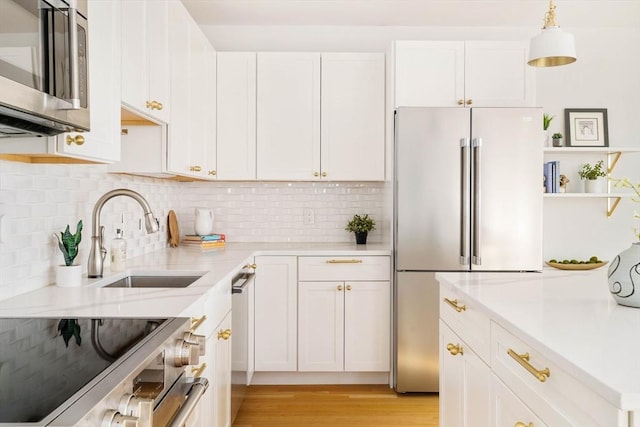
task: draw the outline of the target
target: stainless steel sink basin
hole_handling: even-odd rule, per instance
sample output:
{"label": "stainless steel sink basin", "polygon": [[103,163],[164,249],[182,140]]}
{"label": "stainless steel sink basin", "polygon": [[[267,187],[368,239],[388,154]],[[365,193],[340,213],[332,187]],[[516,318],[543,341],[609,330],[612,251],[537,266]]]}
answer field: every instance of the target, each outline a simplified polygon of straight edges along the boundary
{"label": "stainless steel sink basin", "polygon": [[130,288],[186,288],[201,277],[201,275],[170,275],[166,276],[162,275],[130,275],[104,286],[105,287]]}

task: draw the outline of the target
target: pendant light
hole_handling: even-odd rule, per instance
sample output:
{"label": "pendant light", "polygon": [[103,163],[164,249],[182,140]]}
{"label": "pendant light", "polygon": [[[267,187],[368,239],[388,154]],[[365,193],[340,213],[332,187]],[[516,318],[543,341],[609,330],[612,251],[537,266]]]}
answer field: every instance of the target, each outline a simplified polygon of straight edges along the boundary
{"label": "pendant light", "polygon": [[556,20],[555,11],[556,6],[553,4],[553,0],[549,0],[549,9],[545,16],[544,26],[540,34],[532,38],[530,44],[528,65],[538,67],[552,67],[570,64],[576,61],[575,43],[573,35],[562,31],[559,26]]}

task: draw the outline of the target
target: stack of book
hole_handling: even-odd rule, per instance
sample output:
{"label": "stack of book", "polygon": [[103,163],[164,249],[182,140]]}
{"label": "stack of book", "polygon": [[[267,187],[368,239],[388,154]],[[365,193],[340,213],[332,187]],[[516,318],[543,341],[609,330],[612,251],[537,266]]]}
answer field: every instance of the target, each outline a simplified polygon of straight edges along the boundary
{"label": "stack of book", "polygon": [[198,247],[201,249],[205,249],[222,248],[225,246],[225,242],[226,238],[224,234],[211,234],[209,235],[186,235],[182,241],[183,244],[187,246]]}
{"label": "stack of book", "polygon": [[560,168],[559,161],[550,161],[545,163],[544,164],[544,175],[545,193],[560,193]]}

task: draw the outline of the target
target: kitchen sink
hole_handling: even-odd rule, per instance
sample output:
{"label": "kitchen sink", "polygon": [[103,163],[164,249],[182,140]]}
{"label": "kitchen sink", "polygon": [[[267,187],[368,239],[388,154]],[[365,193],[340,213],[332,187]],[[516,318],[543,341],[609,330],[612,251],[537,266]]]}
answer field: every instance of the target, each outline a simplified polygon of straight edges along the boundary
{"label": "kitchen sink", "polygon": [[201,275],[137,275],[133,274],[103,286],[106,287],[129,288],[186,288],[201,277]]}

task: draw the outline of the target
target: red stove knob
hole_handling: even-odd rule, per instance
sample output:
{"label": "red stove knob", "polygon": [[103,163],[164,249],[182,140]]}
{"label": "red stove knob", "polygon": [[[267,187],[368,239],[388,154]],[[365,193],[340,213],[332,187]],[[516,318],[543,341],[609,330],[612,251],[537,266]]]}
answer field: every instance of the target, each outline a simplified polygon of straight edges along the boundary
{"label": "red stove knob", "polygon": [[185,332],[183,337],[184,341],[190,344],[198,347],[200,356],[204,356],[205,354],[206,341],[206,337],[202,335],[198,335],[191,332]]}
{"label": "red stove knob", "polygon": [[199,362],[200,352],[199,347],[188,342],[182,339],[178,339],[180,340],[176,340],[173,350],[173,358],[172,362],[175,367],[183,367],[189,365],[194,365]]}
{"label": "red stove knob", "polygon": [[138,418],[136,417],[123,415],[119,412],[114,410],[108,410],[103,417],[101,427],[140,427],[138,423]]}

